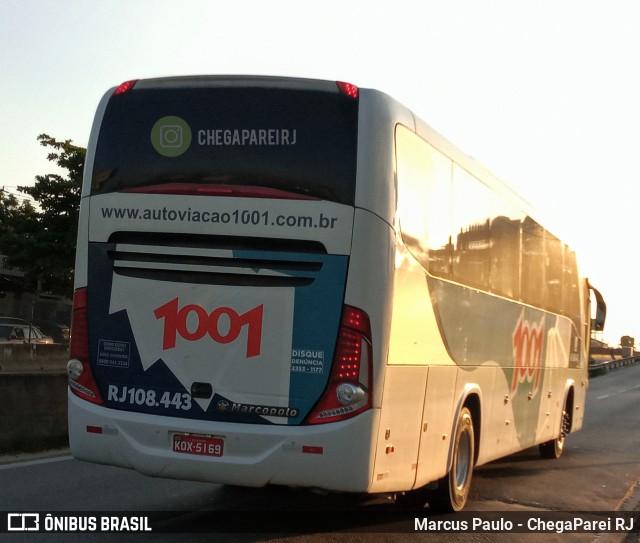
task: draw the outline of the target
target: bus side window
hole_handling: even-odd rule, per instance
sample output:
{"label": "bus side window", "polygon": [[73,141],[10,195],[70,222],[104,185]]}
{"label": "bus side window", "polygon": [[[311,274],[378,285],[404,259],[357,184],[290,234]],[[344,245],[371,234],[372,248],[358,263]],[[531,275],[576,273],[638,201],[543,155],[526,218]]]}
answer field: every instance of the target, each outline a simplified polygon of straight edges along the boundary
{"label": "bus side window", "polygon": [[412,132],[402,126],[398,126],[396,133],[396,147],[398,190],[398,216],[403,240],[413,255],[430,274],[439,277],[450,277],[451,261],[451,161]]}
{"label": "bus side window", "polygon": [[535,221],[530,217],[526,217],[522,226],[522,241],[523,245],[522,258],[521,283],[522,286],[520,299],[525,303],[539,307],[543,305],[544,293],[544,229]]}
{"label": "bus side window", "polygon": [[462,168],[454,165],[453,180],[453,223],[454,239],[453,276],[455,281],[514,299],[519,298],[520,288],[520,233],[523,214],[506,200]]}

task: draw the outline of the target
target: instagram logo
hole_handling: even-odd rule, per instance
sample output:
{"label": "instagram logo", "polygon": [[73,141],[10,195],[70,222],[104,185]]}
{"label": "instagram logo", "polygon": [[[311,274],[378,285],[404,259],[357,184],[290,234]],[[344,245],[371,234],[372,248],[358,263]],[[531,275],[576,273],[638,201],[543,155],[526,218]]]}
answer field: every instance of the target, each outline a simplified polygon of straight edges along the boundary
{"label": "instagram logo", "polygon": [[176,157],[181,155],[187,151],[191,143],[192,136],[190,127],[182,118],[175,116],[168,116],[160,119],[155,123],[151,131],[150,137],[152,145],[159,154],[166,157]]}
{"label": "instagram logo", "polygon": [[178,125],[166,125],[160,127],[160,146],[164,148],[177,148],[182,146],[183,138],[183,134],[182,127]]}

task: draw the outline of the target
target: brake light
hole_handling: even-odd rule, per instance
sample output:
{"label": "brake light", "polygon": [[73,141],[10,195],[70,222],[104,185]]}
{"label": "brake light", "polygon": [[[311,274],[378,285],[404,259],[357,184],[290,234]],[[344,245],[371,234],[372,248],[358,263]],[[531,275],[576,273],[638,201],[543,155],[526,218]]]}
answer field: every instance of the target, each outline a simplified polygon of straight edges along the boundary
{"label": "brake light", "polygon": [[112,96],[115,96],[123,94],[133,89],[138,80],[134,80],[130,80],[122,83],[114,90]]}
{"label": "brake light", "polygon": [[357,86],[347,82],[337,81],[336,83],[340,91],[351,98],[356,99],[359,97],[359,89]]}
{"label": "brake light", "polygon": [[67,365],[68,380],[71,390],[78,396],[91,402],[99,404],[103,403],[101,396],[91,370],[89,360],[88,308],[86,287],[78,290],[74,293],[70,347],[70,359]]}
{"label": "brake light", "polygon": [[123,190],[125,192],[152,194],[191,195],[200,196],[218,196],[275,199],[316,200],[319,199],[306,195],[273,188],[248,185],[225,185],[194,183],[167,183],[163,184],[136,187]]}
{"label": "brake light", "polygon": [[371,407],[372,390],[372,349],[370,321],[368,315],[363,311],[357,308],[344,305],[343,312],[331,372],[327,389],[306,420],[306,424],[316,424],[344,420],[364,411]]}

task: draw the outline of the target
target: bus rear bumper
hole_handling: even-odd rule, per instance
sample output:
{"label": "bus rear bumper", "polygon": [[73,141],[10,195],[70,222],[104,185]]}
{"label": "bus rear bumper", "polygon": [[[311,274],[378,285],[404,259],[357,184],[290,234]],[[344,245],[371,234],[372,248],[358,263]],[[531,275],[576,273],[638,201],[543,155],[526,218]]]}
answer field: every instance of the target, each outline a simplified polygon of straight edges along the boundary
{"label": "bus rear bumper", "polygon": [[[310,426],[258,425],[205,421],[159,416],[111,409],[96,405],[79,398],[68,390],[69,422],[69,440],[73,457],[86,461],[129,468],[150,476],[211,482],[215,483],[259,487],[271,484],[325,489],[330,491],[367,492],[371,489],[378,410],[370,410],[346,421]],[[173,452],[173,436],[176,432],[220,437],[224,440],[223,455],[218,457]]]}

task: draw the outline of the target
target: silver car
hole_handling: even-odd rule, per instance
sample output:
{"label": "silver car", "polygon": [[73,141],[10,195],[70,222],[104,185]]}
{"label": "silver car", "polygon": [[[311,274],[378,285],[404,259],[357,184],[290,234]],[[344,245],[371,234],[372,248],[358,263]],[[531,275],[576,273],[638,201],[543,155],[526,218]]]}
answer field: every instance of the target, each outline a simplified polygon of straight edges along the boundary
{"label": "silver car", "polygon": [[0,319],[0,344],[53,344],[53,339],[49,336],[44,335],[40,329],[23,321],[16,319],[11,319],[11,323]]}

